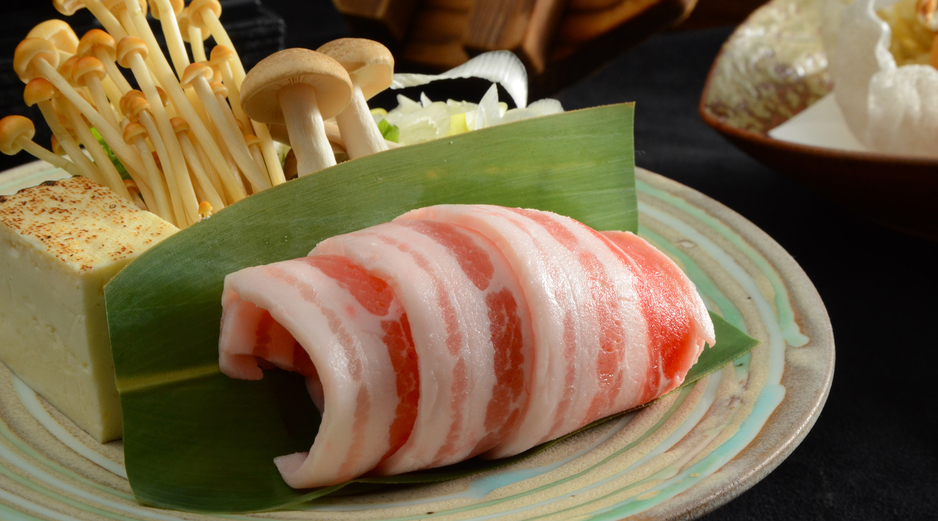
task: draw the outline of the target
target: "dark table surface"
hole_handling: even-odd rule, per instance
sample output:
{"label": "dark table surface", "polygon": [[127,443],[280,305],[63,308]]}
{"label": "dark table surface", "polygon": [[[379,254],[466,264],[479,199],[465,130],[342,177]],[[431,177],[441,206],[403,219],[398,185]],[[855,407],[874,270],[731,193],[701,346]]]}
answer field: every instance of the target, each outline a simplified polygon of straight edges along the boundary
{"label": "dark table surface", "polygon": [[[567,110],[624,101],[636,101],[635,139],[638,165],[688,185],[735,210],[773,237],[797,260],[818,289],[830,315],[837,347],[835,377],[828,401],[818,421],[801,445],[771,474],[742,495],[706,516],[706,520],[915,520],[938,519],[938,393],[933,382],[938,350],[932,329],[938,321],[938,243],[898,234],[860,219],[740,152],[702,122],[696,109],[709,67],[732,27],[663,33],[615,59],[607,68],[557,94]],[[347,33],[343,22],[327,1],[268,0],[264,3],[287,20],[286,46],[314,47]],[[1,160],[0,169],[31,159],[23,155]]]}

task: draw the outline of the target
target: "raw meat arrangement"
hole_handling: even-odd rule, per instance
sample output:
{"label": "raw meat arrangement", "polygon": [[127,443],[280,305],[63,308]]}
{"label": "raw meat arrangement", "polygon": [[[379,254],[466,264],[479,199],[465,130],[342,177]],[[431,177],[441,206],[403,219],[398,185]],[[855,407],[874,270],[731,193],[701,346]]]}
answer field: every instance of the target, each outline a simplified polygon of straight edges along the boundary
{"label": "raw meat arrangement", "polygon": [[322,414],[322,424],[310,451],[278,457],[275,462],[288,485],[297,488],[328,486],[365,474],[388,475],[451,464],[478,455],[488,458],[507,457],[581,428],[594,420],[641,405],[679,386],[707,342],[714,343],[713,324],[692,283],[670,259],[630,232],[598,232],[572,219],[548,212],[483,205],[442,205],[412,211],[390,222],[322,241],[307,257],[241,270],[225,278],[219,359],[222,372],[233,378],[260,380],[264,368],[277,367],[305,375],[310,395]]}

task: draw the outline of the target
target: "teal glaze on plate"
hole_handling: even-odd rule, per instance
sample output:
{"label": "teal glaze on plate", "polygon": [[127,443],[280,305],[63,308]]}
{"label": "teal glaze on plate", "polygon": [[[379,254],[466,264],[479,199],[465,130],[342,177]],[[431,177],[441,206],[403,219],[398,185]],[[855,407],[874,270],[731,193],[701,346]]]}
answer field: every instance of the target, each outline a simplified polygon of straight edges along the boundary
{"label": "teal glaze on plate", "polygon": [[783,400],[786,391],[780,385],[763,390],[759,397],[759,403],[754,414],[748,417],[736,435],[728,442],[709,454],[700,462],[682,471],[668,482],[653,489],[654,495],[648,499],[636,499],[625,502],[613,508],[608,508],[598,512],[593,519],[599,521],[616,520],[636,514],[671,498],[695,485],[706,477],[716,472],[740,452],[737,448],[747,446],[755,437],[764,425],[764,420]]}
{"label": "teal glaze on plate", "polygon": [[[679,262],[709,305],[733,324],[761,338],[762,344],[735,364],[665,398],[647,408],[574,437],[514,466],[446,483],[382,490],[352,498],[326,498],[297,510],[247,516],[212,516],[152,509],[136,504],[122,472],[121,442],[100,445],[56,411],[0,365],[0,518],[14,520],[55,519],[102,519],[179,521],[209,519],[479,519],[618,519],[634,514],[666,519],[701,514],[742,492],[781,461],[807,432],[825,400],[833,367],[833,345],[825,312],[808,280],[790,257],[770,239],[731,211],[687,188],[645,171],[637,172],[642,225],[639,233]],[[0,194],[62,174],[38,162],[0,175]],[[786,350],[800,346],[797,365],[786,364]]]}
{"label": "teal glaze on plate", "polygon": [[707,303],[709,309],[717,312],[730,323],[741,330],[748,333],[745,322],[739,310],[715,285],[708,275],[683,251],[643,225],[639,226],[639,235],[656,247],[677,261],[687,275],[694,283],[698,291]]}
{"label": "teal glaze on plate", "polygon": [[[748,333],[746,324],[739,310],[716,286],[703,270],[682,250],[645,226],[640,224],[639,229],[639,235],[678,262],[686,274],[693,280],[698,291],[711,311],[715,311],[730,323],[741,330]],[[748,372],[751,354],[747,353],[733,362],[738,378],[743,379]]]}
{"label": "teal glaze on plate", "polygon": [[[578,457],[585,456],[585,452],[608,440],[612,435],[624,429],[635,415],[631,414],[626,422],[618,422],[611,433],[604,435],[586,447],[568,455],[564,458],[548,464],[528,469],[516,471],[502,471],[490,476],[473,479],[466,492],[446,497],[429,497],[412,504],[421,504],[464,497],[480,499],[494,490],[545,474],[554,470]],[[507,501],[523,498],[524,494],[496,500],[482,502],[458,509],[433,512],[437,516],[467,512],[473,510],[501,504]],[[690,387],[679,390],[675,400],[663,417],[656,423],[656,427],[661,425],[670,418],[677,408],[681,406],[691,391]],[[582,476],[595,468],[595,466],[537,488],[536,492],[540,492]],[[366,508],[344,505],[331,505],[322,507],[311,504],[306,510],[333,511],[346,511],[363,510]],[[634,442],[618,449],[612,456],[619,455],[630,449],[637,443],[647,438],[647,434]],[[391,508],[400,504],[370,504],[367,508]],[[416,518],[410,517],[388,519],[387,521],[408,521]],[[516,509],[510,512],[502,512],[497,515],[520,512],[526,509]],[[706,405],[707,408],[711,403],[715,389]],[[476,520],[489,518],[484,516],[470,518]],[[547,503],[540,503],[526,508],[541,506]],[[588,489],[578,489],[577,493],[584,492]],[[603,460],[601,464],[610,460],[611,456]],[[498,487],[490,487],[494,483],[499,483]]]}
{"label": "teal glaze on plate", "polygon": [[[787,290],[779,275],[764,256],[758,252],[740,236],[725,224],[709,215],[706,211],[688,204],[682,199],[652,186],[637,179],[636,184],[639,192],[657,198],[678,208],[697,219],[729,240],[742,252],[754,262],[758,264],[762,273],[768,277],[775,291],[775,304],[778,310],[778,319],[783,334],[787,342],[794,347],[804,346],[810,339],[801,333],[800,329],[794,318],[794,314]],[[682,224],[683,229],[689,229],[686,225]]]}

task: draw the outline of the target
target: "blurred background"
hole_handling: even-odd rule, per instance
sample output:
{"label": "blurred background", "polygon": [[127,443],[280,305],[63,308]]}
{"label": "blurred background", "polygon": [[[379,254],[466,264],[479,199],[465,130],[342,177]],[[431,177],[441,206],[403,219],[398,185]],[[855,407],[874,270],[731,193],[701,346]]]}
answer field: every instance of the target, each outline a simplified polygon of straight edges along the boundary
{"label": "blurred background", "polygon": [[[481,0],[404,0],[381,12],[387,2],[328,0],[227,0],[221,17],[247,66],[281,47],[317,47],[324,42],[353,33],[382,39],[397,52],[398,72],[445,68],[500,41],[521,55],[529,69],[533,98],[556,96],[567,110],[636,100],[635,141],[637,164],[689,186],[721,202],[757,225],[789,252],[807,273],[827,306],[838,348],[834,382],[824,411],[804,441],[781,465],[747,492],[706,516],[706,520],[938,520],[938,394],[930,374],[938,361],[931,328],[938,310],[937,242],[879,226],[792,178],[748,156],[701,120],[698,109],[710,66],[736,27],[764,2],[757,0],[590,0],[506,2]],[[0,112],[27,114],[39,125],[42,117],[28,111],[22,101],[23,85],[12,72],[13,49],[35,23],[59,15],[48,0],[5,2],[0,37]],[[445,86],[445,94],[426,89],[432,99],[459,98],[477,101],[488,85]],[[474,20],[468,8],[476,3],[489,5],[502,17]],[[69,20],[79,35],[93,26],[93,19],[82,10]],[[0,155],[0,170],[33,160],[25,152],[12,158]],[[924,193],[933,202],[925,209],[935,221],[938,193]],[[371,104],[391,108],[392,94]],[[938,177],[938,169],[926,164],[932,184]],[[535,17],[535,6],[547,6],[546,11]],[[48,143],[48,133],[36,141]]]}
{"label": "blurred background", "polygon": [[[512,49],[524,60],[530,75],[531,100],[557,95],[562,89],[595,72],[633,46],[661,31],[685,31],[737,25],[765,1],[761,0],[579,0],[561,1],[421,0],[222,0],[222,19],[247,68],[280,48],[296,47],[315,48],[330,40],[351,35],[378,39],[394,50],[398,71],[417,72],[441,71],[458,65],[476,53],[496,49]],[[67,20],[80,38],[87,30],[100,26],[85,8],[68,18],[54,9],[52,0],[28,2],[10,2],[5,7],[0,35],[0,115],[19,114],[28,116],[37,124],[37,143],[46,144],[52,136],[37,109],[26,107],[22,100],[23,84],[13,72],[12,60],[15,47],[36,24],[52,17]],[[424,87],[431,99],[459,97],[478,100],[488,85],[484,81]],[[33,160],[23,152],[15,157],[0,156],[0,170]],[[397,103],[389,92],[372,104],[391,108]],[[157,21],[150,19],[158,38],[163,36]],[[205,44],[209,50],[214,43],[211,37]]]}

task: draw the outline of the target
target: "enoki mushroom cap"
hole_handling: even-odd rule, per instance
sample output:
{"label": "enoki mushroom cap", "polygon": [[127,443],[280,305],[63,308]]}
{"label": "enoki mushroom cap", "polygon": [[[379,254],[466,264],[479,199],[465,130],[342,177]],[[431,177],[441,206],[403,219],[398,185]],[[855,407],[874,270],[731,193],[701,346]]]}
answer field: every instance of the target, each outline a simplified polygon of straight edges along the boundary
{"label": "enoki mushroom cap", "polygon": [[77,49],[77,54],[81,56],[86,56],[93,55],[98,47],[106,50],[109,56],[113,59],[116,57],[116,40],[108,33],[99,29],[91,29],[84,34],[79,41]]}
{"label": "enoki mushroom cap", "polygon": [[189,23],[198,28],[205,28],[207,24],[204,19],[205,10],[207,9],[212,11],[216,17],[221,17],[222,7],[218,0],[193,0],[188,7],[189,11]]}
{"label": "enoki mushroom cap", "polygon": [[323,119],[331,118],[343,110],[350,101],[352,90],[352,83],[347,71],[335,60],[323,54],[307,49],[287,49],[273,54],[259,62],[247,75],[241,86],[241,102],[244,112],[252,119],[265,123],[285,123],[278,96],[280,89],[287,86],[297,84],[308,84],[316,90],[317,105]]}
{"label": "enoki mushroom cap", "polygon": [[[191,43],[189,37],[190,11],[188,6],[183,9],[181,14],[177,17],[177,21],[182,38],[187,43]],[[209,31],[201,31],[201,37],[203,41],[207,40],[211,35]]]}
{"label": "enoki mushroom cap", "polygon": [[57,50],[70,54],[76,54],[79,40],[74,31],[68,23],[64,21],[56,19],[50,19],[39,24],[29,31],[26,38],[41,38],[49,41],[54,45]]}
{"label": "enoki mushroom cap", "polygon": [[35,128],[33,122],[29,119],[25,117],[17,115],[12,115],[0,119],[0,152],[7,155],[13,155],[19,152],[22,148],[17,142],[18,138],[23,137],[31,141],[35,133]]}
{"label": "enoki mushroom cap", "polygon": [[23,98],[27,106],[32,106],[38,103],[53,100],[60,94],[52,83],[43,78],[34,78],[28,82],[24,90]]}
{"label": "enoki mushroom cap", "polygon": [[76,84],[73,75],[76,62],[80,59],[78,55],[73,55],[59,65],[57,72],[74,86]]}
{"label": "enoki mushroom cap", "polygon": [[366,100],[383,91],[389,87],[393,79],[394,59],[390,51],[383,45],[373,40],[354,38],[342,38],[330,42],[320,47],[317,51],[331,57],[340,63],[348,72],[353,82],[359,86]]}
{"label": "enoki mushroom cap", "polygon": [[78,59],[73,66],[71,76],[78,86],[86,86],[92,78],[97,78],[100,82],[107,74],[104,64],[99,60],[92,56],[86,56]]}
{"label": "enoki mushroom cap", "polygon": [[[184,0],[168,0],[169,3],[173,12],[177,17],[185,7]],[[151,16],[156,20],[160,20],[160,9],[159,11],[157,0],[149,0],[149,11]]]}
{"label": "enoki mushroom cap", "polygon": [[147,46],[141,39],[130,36],[121,38],[117,43],[116,52],[116,60],[121,67],[130,68],[133,55],[139,55],[142,59],[146,59],[148,52]]}
{"label": "enoki mushroom cap", "polygon": [[34,78],[41,76],[36,66],[36,60],[44,60],[53,68],[57,67],[59,63],[59,54],[53,44],[45,39],[37,38],[26,38],[19,43],[14,52],[14,69],[18,77],[25,83]]}
{"label": "enoki mushroom cap", "polygon": [[133,144],[139,137],[146,138],[148,134],[145,127],[141,124],[137,122],[132,122],[125,126],[122,137],[126,144]]}
{"label": "enoki mushroom cap", "polygon": [[135,98],[141,98],[145,99],[144,93],[138,90],[131,90],[126,93],[121,99],[119,103],[120,108],[122,113],[128,113],[131,105],[134,101]]}
{"label": "enoki mushroom cap", "polygon": [[[104,6],[113,14],[119,17],[121,12],[127,9],[124,0],[103,0]],[[145,17],[148,12],[148,6],[146,0],[138,0],[138,4],[141,12]],[[102,0],[94,0],[98,2]]]}
{"label": "enoki mushroom cap", "polygon": [[192,63],[184,69],[180,82],[180,86],[187,87],[199,78],[204,78],[206,82],[210,82],[214,74],[210,66],[203,63]]}
{"label": "enoki mushroom cap", "polygon": [[206,201],[203,201],[199,203],[198,209],[198,213],[201,219],[206,219],[211,216],[214,210],[211,204]]}
{"label": "enoki mushroom cap", "polygon": [[214,67],[229,62],[234,59],[236,55],[231,49],[226,46],[220,44],[213,47],[210,56],[210,64]]}
{"label": "enoki mushroom cap", "polygon": [[58,12],[66,16],[70,16],[79,10],[85,7],[81,0],[53,0],[53,6]]}
{"label": "enoki mushroom cap", "polygon": [[138,121],[140,112],[146,111],[150,111],[150,103],[143,97],[135,96],[128,101],[126,105],[126,113],[131,121]]}
{"label": "enoki mushroom cap", "polygon": [[220,94],[222,97],[227,98],[228,96],[228,89],[224,86],[222,82],[218,81],[211,81],[209,84],[212,90],[213,94],[218,95]]}
{"label": "enoki mushroom cap", "polygon": [[182,118],[178,117],[174,117],[170,119],[171,125],[175,134],[186,132],[190,129],[189,124]]}

